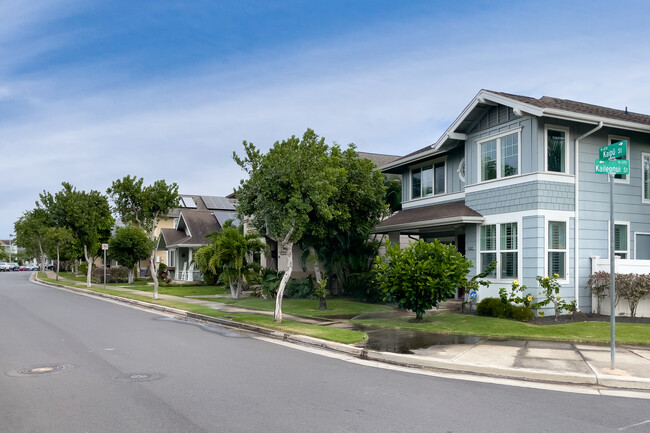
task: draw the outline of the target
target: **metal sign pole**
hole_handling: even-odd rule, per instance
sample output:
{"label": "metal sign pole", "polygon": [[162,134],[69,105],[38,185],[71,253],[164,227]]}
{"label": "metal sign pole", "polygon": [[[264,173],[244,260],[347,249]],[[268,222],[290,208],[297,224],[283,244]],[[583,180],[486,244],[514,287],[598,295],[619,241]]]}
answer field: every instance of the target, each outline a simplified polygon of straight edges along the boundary
{"label": "metal sign pole", "polygon": [[104,284],[104,289],[106,289],[106,257],[107,251],[108,250],[104,249],[104,276],[103,280]]}
{"label": "metal sign pole", "polygon": [[614,191],[615,177],[614,173],[609,173],[610,189],[610,271],[610,302],[611,344],[611,370],[615,370],[615,303],[615,255],[615,231],[614,208]]}

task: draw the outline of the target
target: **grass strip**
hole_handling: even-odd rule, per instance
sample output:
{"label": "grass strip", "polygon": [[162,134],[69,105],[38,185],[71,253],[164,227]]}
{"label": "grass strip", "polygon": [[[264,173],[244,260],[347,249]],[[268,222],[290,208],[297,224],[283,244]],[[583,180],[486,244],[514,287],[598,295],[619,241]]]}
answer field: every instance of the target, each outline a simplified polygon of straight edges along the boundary
{"label": "grass strip", "polygon": [[[376,313],[391,312],[395,310],[391,307],[386,305],[372,304],[361,302],[355,300],[342,298],[331,298],[327,300],[327,310],[319,310],[319,299],[284,299],[282,303],[282,310],[284,313],[313,318],[320,318],[332,316],[350,316],[350,318],[365,313]],[[226,297],[224,298],[199,298],[202,299],[254,310],[269,311],[273,311],[275,307],[275,299],[266,299],[250,297],[237,300]]]}
{"label": "grass strip", "polygon": [[[165,306],[211,317],[225,318],[237,322],[255,325],[291,334],[308,336],[325,340],[348,344],[360,343],[366,340],[368,335],[363,332],[327,327],[285,320],[281,323],[275,323],[272,317],[257,314],[239,313],[225,313],[205,306],[161,299],[155,300],[148,296],[115,290],[107,288],[93,287],[89,289],[84,287],[84,289],[153,304]],[[74,283],[56,280],[39,273],[39,280],[75,287],[80,287]]]}
{"label": "grass strip", "polygon": [[[440,333],[472,335],[503,338],[599,343],[610,343],[610,322],[578,322],[543,326],[509,320],[451,313],[440,313],[430,316],[426,316],[423,322],[414,322],[407,318],[393,319],[355,320],[353,321],[363,325],[424,331]],[[616,327],[616,341],[620,343],[633,344],[650,344],[650,325],[644,324],[618,323]]]}

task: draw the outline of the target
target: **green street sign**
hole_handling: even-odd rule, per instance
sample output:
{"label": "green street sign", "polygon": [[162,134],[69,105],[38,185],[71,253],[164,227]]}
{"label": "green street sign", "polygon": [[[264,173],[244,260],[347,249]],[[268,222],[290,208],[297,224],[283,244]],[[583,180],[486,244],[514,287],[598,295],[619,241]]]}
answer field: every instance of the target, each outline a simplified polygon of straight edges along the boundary
{"label": "green street sign", "polygon": [[624,140],[605,146],[599,148],[599,159],[604,160],[621,158],[626,156],[627,142],[628,141]]}
{"label": "green street sign", "polygon": [[595,173],[607,173],[622,174],[624,175],[629,174],[629,160],[611,160],[595,159]]}

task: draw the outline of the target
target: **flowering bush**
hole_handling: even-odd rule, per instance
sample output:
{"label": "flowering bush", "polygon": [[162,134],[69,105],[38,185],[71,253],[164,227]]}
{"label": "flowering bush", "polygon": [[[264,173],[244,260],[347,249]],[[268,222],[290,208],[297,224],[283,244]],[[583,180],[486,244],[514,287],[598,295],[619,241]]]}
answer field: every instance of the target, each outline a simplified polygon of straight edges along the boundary
{"label": "flowering bush", "polygon": [[535,304],[535,308],[540,308],[552,303],[554,307],[555,321],[557,321],[562,310],[573,312],[576,312],[576,300],[568,303],[559,296],[560,289],[560,285],[557,280],[560,276],[554,273],[552,277],[546,276],[545,277],[539,276],[535,277],[542,289],[543,300]]}
{"label": "flowering bush", "polygon": [[508,293],[507,289],[503,288],[499,289],[499,295],[501,300],[504,304],[511,303],[518,304],[522,304],[526,307],[530,308],[534,308],[532,302],[534,298],[530,293],[525,293],[528,289],[526,285],[520,285],[519,280],[514,280]]}

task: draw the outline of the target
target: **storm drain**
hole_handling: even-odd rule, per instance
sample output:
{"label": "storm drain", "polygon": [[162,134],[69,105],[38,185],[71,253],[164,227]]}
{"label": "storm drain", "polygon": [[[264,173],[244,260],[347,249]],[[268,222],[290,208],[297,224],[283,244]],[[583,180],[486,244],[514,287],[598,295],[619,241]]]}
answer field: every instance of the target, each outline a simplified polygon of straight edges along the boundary
{"label": "storm drain", "polygon": [[157,373],[125,373],[127,374],[121,374],[113,379],[120,382],[149,382],[161,379],[164,375]]}
{"label": "storm drain", "polygon": [[48,375],[55,374],[74,368],[73,364],[49,364],[47,365],[41,365],[29,368],[8,371],[6,374],[12,377],[32,377]]}

